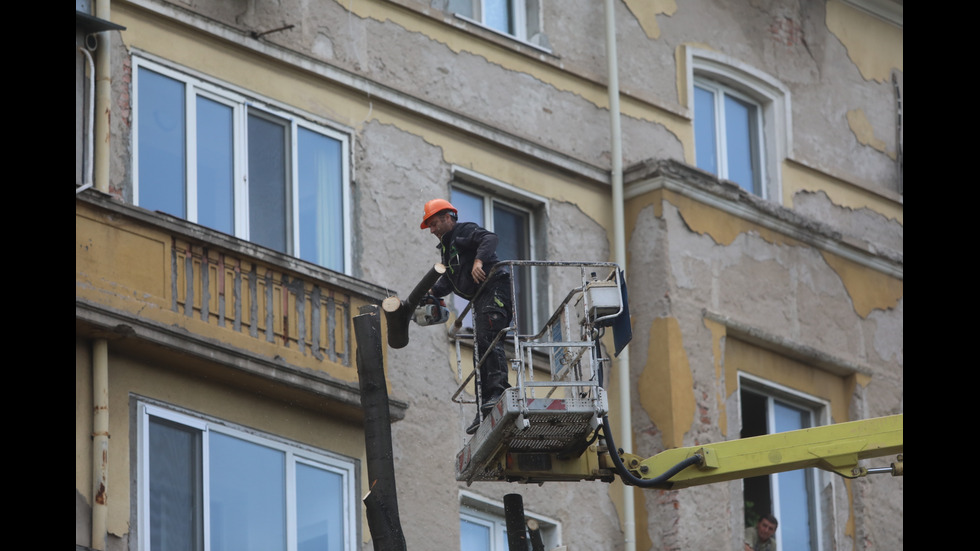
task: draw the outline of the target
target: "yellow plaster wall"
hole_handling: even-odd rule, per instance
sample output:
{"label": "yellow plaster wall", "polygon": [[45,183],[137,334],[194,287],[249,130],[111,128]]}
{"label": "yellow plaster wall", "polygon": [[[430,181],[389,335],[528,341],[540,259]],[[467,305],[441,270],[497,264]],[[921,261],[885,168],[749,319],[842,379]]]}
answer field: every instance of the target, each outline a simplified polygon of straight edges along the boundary
{"label": "yellow plaster wall", "polygon": [[869,146],[885,154],[894,160],[898,158],[896,150],[889,150],[886,141],[876,136],[872,125],[865,113],[862,109],[852,109],[847,112],[846,119],[851,130],[855,135],[859,143]]}
{"label": "yellow plaster wall", "polygon": [[783,164],[783,194],[787,201],[791,203],[797,192],[825,192],[835,205],[853,209],[867,208],[899,223],[904,224],[903,203],[886,199],[877,194],[835,179],[806,167],[795,163],[788,162]]}
{"label": "yellow plaster wall", "polygon": [[723,345],[723,340],[726,335],[726,329],[723,325],[705,318],[704,325],[712,334],[712,356],[714,363],[715,376],[718,381],[724,381],[724,385],[717,384],[718,393],[715,398],[718,410],[718,428],[723,436],[728,437],[727,423],[728,417],[726,403],[726,398],[738,389],[737,379],[731,379],[724,374]]}
{"label": "yellow plaster wall", "polygon": [[846,49],[849,57],[859,70],[865,79],[881,82],[890,82],[892,69],[904,72],[903,29],[846,4],[839,0],[828,0],[826,8],[826,23],[829,30],[839,39]]}
{"label": "yellow plaster wall", "polygon": [[722,212],[711,206],[682,195],[666,191],[664,198],[678,209],[681,216],[689,228],[696,233],[709,236],[719,245],[730,246],[740,234],[751,232],[772,244],[794,246],[800,246],[801,243],[787,236],[760,226],[742,218]]}
{"label": "yellow plaster wall", "polygon": [[664,448],[674,448],[683,446],[683,437],[690,427],[696,410],[696,403],[693,391],[693,380],[678,321],[674,318],[659,318],[654,320],[651,326],[647,357],[647,363],[639,377],[638,390],[641,405],[655,425],[661,430]]}
{"label": "yellow plaster wall", "polygon": [[[853,388],[849,383],[848,379],[808,365],[790,358],[731,337],[727,337],[725,342],[724,361],[726,381],[734,381],[736,391],[739,372],[748,373],[772,382],[827,401],[830,405],[831,422],[837,423],[849,420],[848,411],[850,400],[849,389]],[[727,384],[725,388],[731,388],[732,384]]]}
{"label": "yellow plaster wall", "polygon": [[895,307],[900,299],[904,297],[904,284],[902,280],[857,264],[842,257],[822,252],[823,257],[827,263],[840,277],[858,315],[865,319],[874,310],[886,310]]}
{"label": "yellow plaster wall", "polygon": [[675,0],[624,0],[624,2],[643,29],[648,38],[657,39],[660,37],[660,29],[655,16],[662,14],[669,16],[674,14],[677,10],[677,5]]}

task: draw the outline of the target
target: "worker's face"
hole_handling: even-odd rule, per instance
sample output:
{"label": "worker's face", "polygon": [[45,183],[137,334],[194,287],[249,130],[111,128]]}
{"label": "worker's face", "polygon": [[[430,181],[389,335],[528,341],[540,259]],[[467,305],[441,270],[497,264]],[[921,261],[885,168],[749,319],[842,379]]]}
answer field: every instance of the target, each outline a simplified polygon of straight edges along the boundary
{"label": "worker's face", "polygon": [[430,233],[441,239],[446,233],[452,229],[454,223],[449,213],[442,213],[430,217],[427,221],[428,228],[430,229]]}
{"label": "worker's face", "polygon": [[766,519],[761,519],[757,525],[757,532],[760,540],[765,541],[772,537],[776,529],[776,525],[775,525]]}

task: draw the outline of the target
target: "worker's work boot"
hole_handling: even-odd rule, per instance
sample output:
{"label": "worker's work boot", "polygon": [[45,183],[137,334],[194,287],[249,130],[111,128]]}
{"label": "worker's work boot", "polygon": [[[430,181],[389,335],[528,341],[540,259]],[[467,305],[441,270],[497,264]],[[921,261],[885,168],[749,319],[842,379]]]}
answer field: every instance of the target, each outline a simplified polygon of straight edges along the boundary
{"label": "worker's work boot", "polygon": [[465,432],[470,435],[475,434],[479,428],[481,421],[480,415],[481,414],[477,413],[472,422],[466,429]]}
{"label": "worker's work boot", "polygon": [[[480,411],[484,418],[489,415],[493,408],[502,396],[502,392],[498,392],[483,403],[480,407]],[[481,423],[480,413],[477,413],[470,425],[466,429],[466,433],[471,435],[476,433]]]}
{"label": "worker's work boot", "polygon": [[502,395],[502,390],[495,393],[481,405],[480,410],[485,417],[491,412],[493,408],[500,399]]}

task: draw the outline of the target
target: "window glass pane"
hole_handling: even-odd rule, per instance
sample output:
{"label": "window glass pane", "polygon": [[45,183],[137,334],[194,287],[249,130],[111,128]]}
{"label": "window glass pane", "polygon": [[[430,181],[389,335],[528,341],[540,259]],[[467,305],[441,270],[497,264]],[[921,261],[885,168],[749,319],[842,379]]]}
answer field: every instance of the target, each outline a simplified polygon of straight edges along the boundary
{"label": "window glass pane", "polygon": [[509,34],[515,34],[513,23],[511,8],[512,0],[483,0],[484,12],[484,24],[493,29]]}
{"label": "window glass pane", "polygon": [[[494,204],[493,212],[494,220],[494,229],[499,238],[497,252],[499,260],[526,260],[530,259],[529,240],[529,217],[528,213],[499,204]],[[530,267],[521,267],[513,271],[516,288],[515,300],[518,310],[519,322],[518,333],[535,333],[530,326],[531,314],[530,294],[531,286]]]}
{"label": "window glass pane", "polygon": [[774,401],[773,408],[775,426],[772,432],[776,433],[809,428],[809,412],[778,401]]}
{"label": "window glass pane", "polygon": [[754,127],[756,115],[756,110],[754,106],[725,94],[725,118],[727,165],[727,179],[737,183],[742,188],[752,193],[757,193],[754,160],[756,154],[754,143]]}
{"label": "window glass pane", "polygon": [[298,551],[340,551],[344,549],[343,496],[343,479],[341,475],[298,462],[296,470]]}
{"label": "window glass pane", "polygon": [[288,221],[286,210],[288,205],[287,182],[286,127],[261,117],[248,115],[248,169],[249,207],[249,240],[253,242],[281,252],[287,252],[287,233]]}
{"label": "window glass pane", "polygon": [[[459,222],[474,222],[482,227],[486,227],[484,217],[484,199],[479,195],[453,188],[451,194],[451,202],[457,209],[459,217]],[[453,304],[457,313],[461,312],[469,302],[457,296],[453,296]],[[473,327],[472,314],[468,312],[462,323],[462,327]]]}
{"label": "window glass pane", "polygon": [[148,433],[149,493],[149,521],[150,543],[152,551],[176,551],[199,550],[203,548],[201,481],[201,436],[197,431],[150,416]]}
{"label": "window glass pane", "polygon": [[778,529],[783,548],[797,550],[809,550],[811,538],[810,530],[809,499],[809,487],[806,469],[776,474],[779,493]]}
{"label": "window glass pane", "polygon": [[715,104],[715,96],[713,92],[695,85],[694,91],[695,99],[695,116],[694,114],[696,149],[696,161],[699,168],[717,175],[718,170]]}
{"label": "window glass pane", "polygon": [[[810,549],[810,486],[807,481],[807,470],[797,470],[776,474],[779,500],[779,535],[784,549],[805,550]],[[809,428],[809,412],[775,401],[773,405],[775,428],[774,432],[781,432]]]}
{"label": "window glass pane", "polygon": [[490,527],[474,523],[464,519],[460,519],[460,530],[461,538],[460,549],[463,551],[491,551]]}
{"label": "window glass pane", "polygon": [[186,219],[185,183],[186,167],[185,96],[183,83],[144,68],[140,68],[138,98],[139,204],[145,208],[164,212]]}
{"label": "window glass pane", "polygon": [[449,0],[448,11],[473,19],[474,18],[473,7],[473,0]]}
{"label": "window glass pane", "polygon": [[342,169],[342,151],[341,142],[303,128],[298,128],[298,145],[300,258],[339,271],[344,271],[344,248]]}
{"label": "window glass pane", "polygon": [[457,208],[460,222],[474,222],[482,227],[486,227],[484,216],[484,200],[482,196],[459,189],[453,188],[451,198],[451,203]]}
{"label": "window glass pane", "polygon": [[197,100],[197,163],[198,223],[229,234],[234,234],[233,163],[233,108],[201,96]]}
{"label": "window glass pane", "polygon": [[210,511],[211,551],[285,551],[285,475],[284,456],[282,452],[222,434],[210,432]]}

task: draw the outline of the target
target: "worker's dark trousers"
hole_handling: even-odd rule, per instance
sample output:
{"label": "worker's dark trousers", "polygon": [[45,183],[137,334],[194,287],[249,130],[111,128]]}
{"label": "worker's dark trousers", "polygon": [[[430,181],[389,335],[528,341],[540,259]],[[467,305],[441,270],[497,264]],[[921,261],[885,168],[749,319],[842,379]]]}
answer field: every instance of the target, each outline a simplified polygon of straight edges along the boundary
{"label": "worker's dark trousers", "polygon": [[[508,382],[508,371],[503,338],[490,350],[490,345],[497,333],[511,323],[512,308],[510,274],[504,272],[498,272],[473,301],[475,338],[479,357],[488,356],[480,370],[482,400],[485,401],[501,393],[510,386]],[[474,362],[478,361],[475,355]]]}

